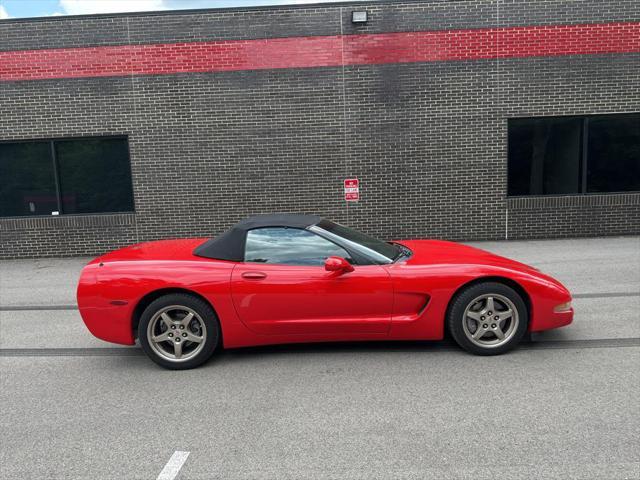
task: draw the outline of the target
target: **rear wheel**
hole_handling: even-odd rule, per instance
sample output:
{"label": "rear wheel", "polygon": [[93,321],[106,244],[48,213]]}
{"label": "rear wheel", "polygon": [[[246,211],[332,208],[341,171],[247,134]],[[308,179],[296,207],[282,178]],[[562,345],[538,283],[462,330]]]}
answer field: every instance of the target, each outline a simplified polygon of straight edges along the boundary
{"label": "rear wheel", "polygon": [[503,284],[494,282],[483,282],[469,287],[458,293],[454,299],[449,310],[447,321],[448,327],[455,341],[463,348],[472,353],[480,355],[495,355],[503,353],[515,347],[526,333],[528,326],[528,314],[526,306],[521,296],[513,289]]}
{"label": "rear wheel", "polygon": [[144,311],[140,319],[138,330],[138,334],[141,346],[149,358],[161,366],[171,369],[189,369],[200,365],[208,360],[214,352],[218,344],[219,334],[219,325],[214,311],[207,303],[196,297],[186,294],[169,294],[154,300]]}

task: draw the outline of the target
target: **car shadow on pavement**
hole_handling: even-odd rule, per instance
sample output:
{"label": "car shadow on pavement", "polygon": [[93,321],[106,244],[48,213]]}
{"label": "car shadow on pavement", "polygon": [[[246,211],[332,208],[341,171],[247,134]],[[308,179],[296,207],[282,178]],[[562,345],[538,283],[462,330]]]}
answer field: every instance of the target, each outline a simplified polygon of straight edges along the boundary
{"label": "car shadow on pavement", "polygon": [[309,353],[360,353],[383,352],[401,352],[406,353],[419,352],[423,353],[445,351],[463,351],[452,342],[446,341],[376,341],[342,342],[326,342],[291,344],[273,345],[241,348],[224,350],[215,355],[212,360],[230,361],[255,357]]}
{"label": "car shadow on pavement", "polygon": [[[218,351],[203,365],[195,369],[218,368],[225,364],[243,363],[262,360],[266,358],[280,356],[296,356],[308,354],[353,354],[410,353],[430,354],[447,352],[466,356],[470,355],[448,338],[438,341],[364,341],[342,342],[326,342],[272,345],[236,348]],[[150,368],[160,368],[144,357],[143,353],[138,346],[127,350],[126,355],[119,355],[114,352],[113,358],[128,364],[130,368],[142,368],[146,370],[145,364]],[[537,344],[528,336],[522,340],[521,345],[526,350]],[[140,364],[136,360],[143,360]]]}
{"label": "car shadow on pavement", "polygon": [[[230,349],[217,352],[204,366],[214,366],[219,363],[223,363],[259,359],[270,356],[307,354],[358,353],[365,354],[374,353],[423,353],[423,354],[444,352],[455,353],[462,355],[469,355],[450,338],[446,336],[444,340],[434,341],[413,341],[409,340],[397,341],[382,340],[378,341],[326,342],[270,345]],[[529,333],[521,340],[521,346],[526,348],[534,343]],[[520,348],[516,347],[516,351]]]}

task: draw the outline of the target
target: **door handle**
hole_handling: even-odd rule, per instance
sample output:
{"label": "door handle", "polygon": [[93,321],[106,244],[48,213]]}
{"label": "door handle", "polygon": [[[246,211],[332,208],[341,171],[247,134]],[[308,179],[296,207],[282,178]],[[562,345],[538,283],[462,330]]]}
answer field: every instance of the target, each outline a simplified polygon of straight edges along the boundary
{"label": "door handle", "polygon": [[247,272],[243,272],[241,276],[246,279],[256,280],[260,280],[266,278],[266,274],[262,272],[253,271],[249,271]]}

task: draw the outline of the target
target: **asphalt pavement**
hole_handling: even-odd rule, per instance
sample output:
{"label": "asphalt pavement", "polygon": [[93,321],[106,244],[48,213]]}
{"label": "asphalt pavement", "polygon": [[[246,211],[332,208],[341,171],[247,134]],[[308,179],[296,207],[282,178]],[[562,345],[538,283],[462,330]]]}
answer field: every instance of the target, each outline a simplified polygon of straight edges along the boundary
{"label": "asphalt pavement", "polygon": [[640,479],[640,237],[473,243],[479,247],[528,263],[560,279],[573,292],[576,317],[572,326],[532,336],[534,340],[509,354],[497,357],[474,357],[445,342],[339,344],[266,347],[223,352],[199,369],[181,372],[163,370],[145,358],[137,347],[122,347],[95,340],[86,330],[75,307],[75,283],[86,258],[0,261],[0,466],[0,479],[245,479],[331,478],[500,479]]}

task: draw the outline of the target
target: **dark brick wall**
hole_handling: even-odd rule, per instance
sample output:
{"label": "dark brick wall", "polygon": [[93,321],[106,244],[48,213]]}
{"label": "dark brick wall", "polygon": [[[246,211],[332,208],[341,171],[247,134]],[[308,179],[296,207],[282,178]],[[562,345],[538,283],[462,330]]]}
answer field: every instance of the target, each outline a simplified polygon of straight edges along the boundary
{"label": "dark brick wall", "polygon": [[117,245],[134,243],[137,239],[135,214],[115,214],[113,215],[41,217],[34,217],[27,219],[13,219],[0,221],[0,236],[2,243],[1,258],[42,257],[63,256],[78,256],[90,253],[107,251]]}
{"label": "dark brick wall", "polygon": [[[596,23],[614,21],[638,21],[640,17],[640,3],[635,0],[485,0],[470,1],[443,0],[435,1],[386,3],[358,4],[342,10],[344,33],[376,33],[381,32],[488,28],[496,26],[518,26]],[[351,11],[366,9],[369,13],[370,20],[365,26],[351,24]]]}
{"label": "dark brick wall", "polygon": [[340,8],[283,8],[276,9],[238,9],[234,11],[200,11],[196,13],[178,11],[171,14],[155,14],[79,17],[49,20],[32,20],[0,22],[0,52],[23,49],[60,48],[132,44],[172,43],[202,41],[333,35],[340,34]]}
{"label": "dark brick wall", "polygon": [[[129,135],[136,215],[0,219],[0,258],[94,254],[136,241],[215,234],[246,215],[276,211],[316,212],[386,238],[436,237],[456,240],[640,234],[640,194],[519,200],[506,198],[506,131],[508,117],[640,111],[640,53],[577,56],[246,71],[150,76],[0,82],[0,140],[115,134]],[[635,0],[595,1],[502,1],[434,1],[356,5],[131,15],[0,22],[0,50],[323,35],[474,28],[503,26],[640,21],[640,3]],[[347,205],[342,199],[342,179],[354,176],[361,180],[361,202]],[[350,24],[350,11],[368,9],[371,19],[365,27]]]}
{"label": "dark brick wall", "polygon": [[526,198],[514,198],[508,200],[508,226],[505,235],[510,239],[622,235],[633,233],[637,234],[640,223],[640,193],[615,195],[563,196],[549,198],[534,197]]}

